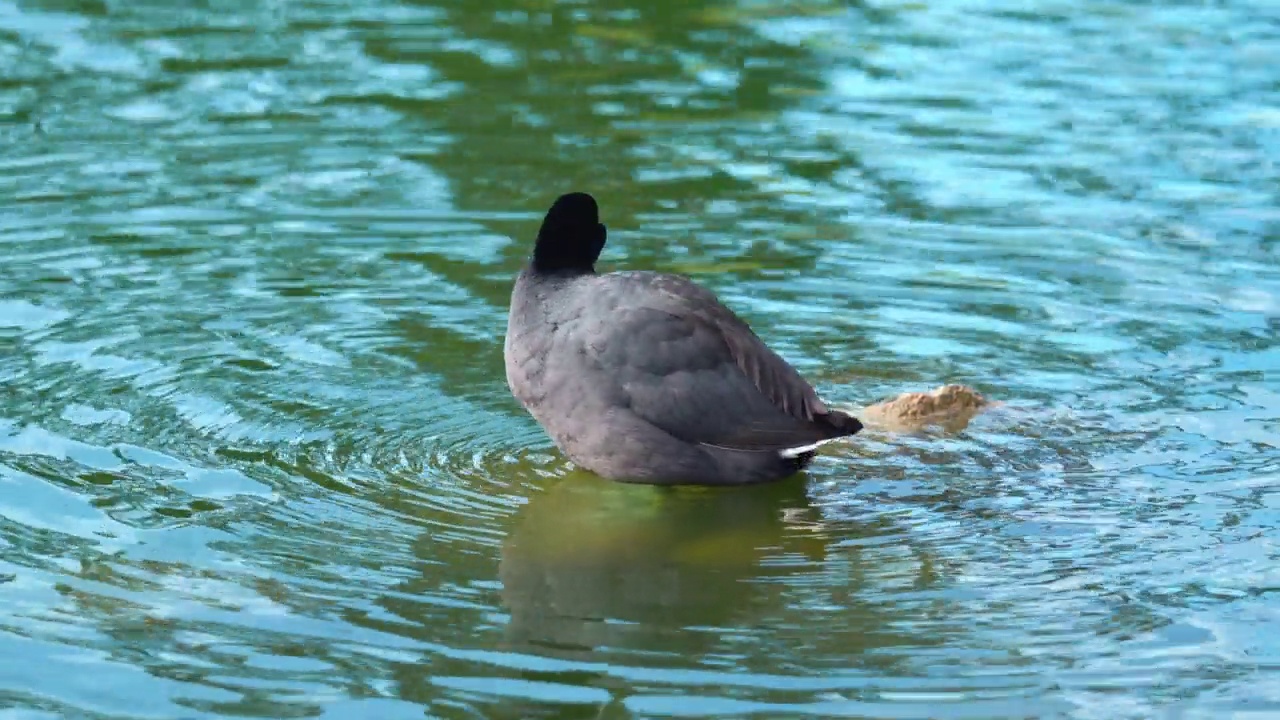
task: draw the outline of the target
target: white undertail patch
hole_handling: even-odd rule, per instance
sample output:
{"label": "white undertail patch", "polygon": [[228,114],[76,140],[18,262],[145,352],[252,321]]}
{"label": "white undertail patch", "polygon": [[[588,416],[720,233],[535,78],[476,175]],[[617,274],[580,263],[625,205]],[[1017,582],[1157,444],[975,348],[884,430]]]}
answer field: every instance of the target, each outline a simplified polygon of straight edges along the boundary
{"label": "white undertail patch", "polygon": [[794,458],[804,453],[812,451],[825,444],[841,438],[830,438],[806,445],[793,448],[789,448],[779,451],[779,455],[784,458]]}

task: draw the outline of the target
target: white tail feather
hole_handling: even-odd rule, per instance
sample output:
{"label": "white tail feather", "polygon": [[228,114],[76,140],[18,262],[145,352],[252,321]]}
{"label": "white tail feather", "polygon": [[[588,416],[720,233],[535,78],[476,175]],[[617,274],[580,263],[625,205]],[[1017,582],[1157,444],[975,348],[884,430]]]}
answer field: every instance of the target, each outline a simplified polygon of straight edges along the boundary
{"label": "white tail feather", "polygon": [[786,449],[779,451],[779,455],[785,458],[794,458],[804,453],[812,451],[829,442],[832,442],[840,438],[830,438],[807,445]]}

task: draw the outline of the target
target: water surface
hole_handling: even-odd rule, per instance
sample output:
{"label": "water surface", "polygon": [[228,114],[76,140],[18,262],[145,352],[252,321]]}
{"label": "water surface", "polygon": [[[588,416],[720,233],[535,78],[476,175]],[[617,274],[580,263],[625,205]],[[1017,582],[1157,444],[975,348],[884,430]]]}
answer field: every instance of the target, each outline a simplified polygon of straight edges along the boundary
{"label": "water surface", "polygon": [[[458,717],[1254,718],[1280,714],[1280,200],[1280,24],[1267,0],[1190,3],[951,1],[858,3],[248,0],[201,3],[98,0],[0,0],[0,715],[7,718]],[[560,191],[593,191],[611,229],[606,266],[684,271],[716,290],[835,403],[855,406],[948,382],[965,382],[1007,404],[957,433],[866,434],[825,454],[806,475],[762,489],[665,491],[607,483],[570,467],[507,393],[500,360],[507,294],[543,211]]]}

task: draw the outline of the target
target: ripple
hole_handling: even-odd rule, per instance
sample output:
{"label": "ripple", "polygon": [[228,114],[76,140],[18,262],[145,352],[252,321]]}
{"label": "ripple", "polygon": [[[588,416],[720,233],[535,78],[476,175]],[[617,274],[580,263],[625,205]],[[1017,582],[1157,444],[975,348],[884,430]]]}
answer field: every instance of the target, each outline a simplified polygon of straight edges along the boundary
{"label": "ripple", "polygon": [[[1258,1],[1150,8],[1091,1],[1026,9],[1007,2],[833,8],[825,3],[510,7],[373,2],[243,3],[220,14],[178,5],[0,3],[0,117],[6,120],[0,166],[0,588],[0,707],[45,715],[609,717],[631,715],[1218,717],[1277,705],[1266,677],[1280,653],[1271,635],[1278,498],[1274,211],[1274,23]],[[803,480],[748,490],[659,489],[606,483],[572,468],[508,394],[500,360],[509,288],[549,197],[563,184],[598,195],[611,231],[606,265],[684,271],[716,290],[836,403],[853,406],[956,381],[1005,403],[957,431],[863,435],[827,450]],[[60,669],[92,665],[102,682]],[[36,658],[48,673],[3,658]]]}
{"label": "ripple", "polygon": [[39,306],[23,300],[2,300],[0,304],[0,322],[2,327],[15,328],[28,332],[43,329],[56,324],[70,316],[68,312],[56,308]]}

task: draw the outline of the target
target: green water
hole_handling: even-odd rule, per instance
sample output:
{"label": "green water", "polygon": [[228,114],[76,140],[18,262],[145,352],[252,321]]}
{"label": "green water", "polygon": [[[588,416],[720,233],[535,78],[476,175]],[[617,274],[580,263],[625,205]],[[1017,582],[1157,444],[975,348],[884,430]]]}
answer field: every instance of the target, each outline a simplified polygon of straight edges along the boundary
{"label": "green water", "polygon": [[[0,0],[0,718],[626,718],[630,717],[1089,718],[1280,718],[1280,24],[1270,0],[1141,3],[1101,0],[586,2],[459,0]],[[904,391],[963,381],[1008,404],[957,433],[866,434],[826,452],[806,476],[761,489],[669,492],[606,483],[569,467],[507,393],[500,360],[508,290],[544,210],[559,192],[593,191],[611,229],[607,266],[685,271],[716,290],[836,404],[861,405]]]}

